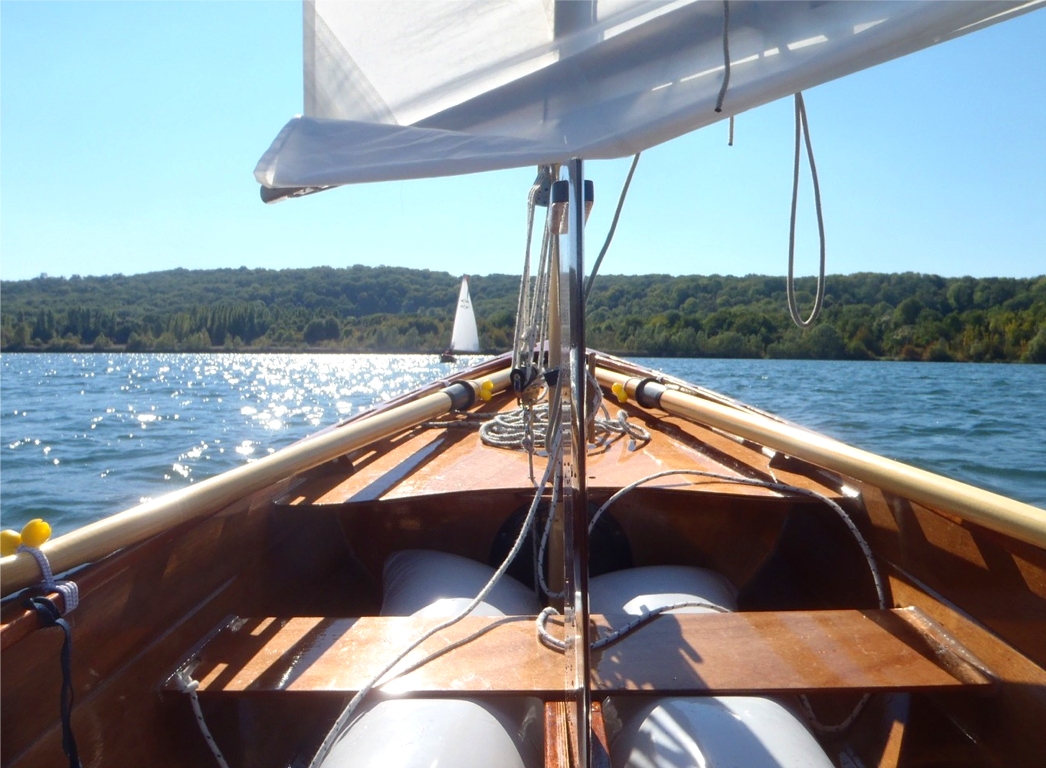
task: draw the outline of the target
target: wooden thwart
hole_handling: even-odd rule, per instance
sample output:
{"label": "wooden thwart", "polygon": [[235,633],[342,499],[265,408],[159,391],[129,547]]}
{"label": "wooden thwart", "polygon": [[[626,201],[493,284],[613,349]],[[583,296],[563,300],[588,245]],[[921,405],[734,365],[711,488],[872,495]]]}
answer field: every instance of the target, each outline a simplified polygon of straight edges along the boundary
{"label": "wooden thwart", "polygon": [[[604,693],[625,694],[657,691],[664,694],[711,695],[855,690],[876,691],[921,690],[992,685],[990,674],[954,641],[937,636],[915,608],[884,610],[803,611],[664,615],[592,657],[592,689]],[[235,619],[222,629],[188,662],[201,694],[264,693],[273,691],[350,693],[358,690],[399,650],[441,620],[406,617]],[[481,694],[534,695],[550,700],[562,696],[564,677],[563,656],[538,642],[532,617],[469,617],[429,639],[399,666],[380,689],[390,695],[453,696]],[[627,618],[594,616],[594,638]]]}

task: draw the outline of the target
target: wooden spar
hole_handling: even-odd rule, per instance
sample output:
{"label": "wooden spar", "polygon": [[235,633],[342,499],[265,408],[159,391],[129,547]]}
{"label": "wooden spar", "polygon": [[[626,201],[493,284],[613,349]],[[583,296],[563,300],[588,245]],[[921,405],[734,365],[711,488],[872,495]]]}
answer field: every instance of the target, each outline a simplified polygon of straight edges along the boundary
{"label": "wooden spar", "polygon": [[[359,448],[444,414],[452,409],[452,396],[443,390],[306,439],[266,457],[83,527],[46,543],[41,547],[56,574],[99,559],[185,522],[217,511],[229,503]],[[33,584],[41,578],[38,564],[30,554],[24,552],[0,559],[0,580],[3,596]],[[495,393],[509,386],[509,370],[505,369],[484,377],[493,383]],[[479,383],[464,381],[466,385],[478,389]]]}
{"label": "wooden spar", "polygon": [[[933,509],[957,515],[963,519],[1041,548],[1046,548],[1046,511],[985,490],[858,449],[824,436],[754,413],[727,406],[677,390],[667,389],[660,397],[659,407],[668,413],[719,429],[870,484]],[[621,384],[632,398],[636,398],[636,388],[644,380],[599,367],[596,376],[601,385],[609,388],[616,383]]]}

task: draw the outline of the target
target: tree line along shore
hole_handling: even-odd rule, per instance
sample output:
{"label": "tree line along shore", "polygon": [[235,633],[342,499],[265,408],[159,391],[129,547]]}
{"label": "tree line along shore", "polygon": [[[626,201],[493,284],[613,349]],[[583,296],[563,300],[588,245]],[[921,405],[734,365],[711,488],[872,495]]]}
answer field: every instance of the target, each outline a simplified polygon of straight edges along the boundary
{"label": "tree line along shore", "polygon": [[[348,268],[179,270],[124,276],[54,278],[43,275],[27,281],[0,281],[0,351],[319,351],[435,354],[448,345],[460,278],[447,273],[402,268],[353,266]],[[863,273],[827,276],[823,315],[813,328],[801,331],[788,318],[784,276],[598,276],[588,300],[588,346],[620,355],[747,358],[870,359],[1046,363],[1046,275],[1032,278],[943,278],[935,275]],[[472,276],[470,286],[484,352],[510,350],[519,285],[518,275]],[[811,307],[816,283],[813,277],[796,280],[800,309]]]}

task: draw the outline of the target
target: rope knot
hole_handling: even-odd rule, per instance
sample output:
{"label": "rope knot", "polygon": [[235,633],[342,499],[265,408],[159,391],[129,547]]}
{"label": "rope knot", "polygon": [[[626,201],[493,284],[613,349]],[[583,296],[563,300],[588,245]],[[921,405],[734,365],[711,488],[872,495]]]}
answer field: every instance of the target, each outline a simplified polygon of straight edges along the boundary
{"label": "rope knot", "polygon": [[186,693],[192,693],[198,690],[199,686],[199,682],[192,677],[186,669],[181,669],[176,674],[174,679],[180,691]]}

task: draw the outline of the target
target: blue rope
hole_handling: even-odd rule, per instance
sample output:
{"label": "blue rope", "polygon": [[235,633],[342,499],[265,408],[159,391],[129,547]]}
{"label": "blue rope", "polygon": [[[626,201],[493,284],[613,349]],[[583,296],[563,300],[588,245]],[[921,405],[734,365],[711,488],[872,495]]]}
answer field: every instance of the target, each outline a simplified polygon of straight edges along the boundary
{"label": "blue rope", "polygon": [[63,619],[58,608],[50,598],[42,596],[28,598],[24,603],[27,608],[35,611],[44,627],[58,627],[63,630],[65,637],[61,651],[62,685],[60,696],[60,707],[63,733],[62,738],[63,750],[68,758],[70,768],[82,768],[72,728],[71,715],[74,695],[71,668],[71,629],[67,621]]}

